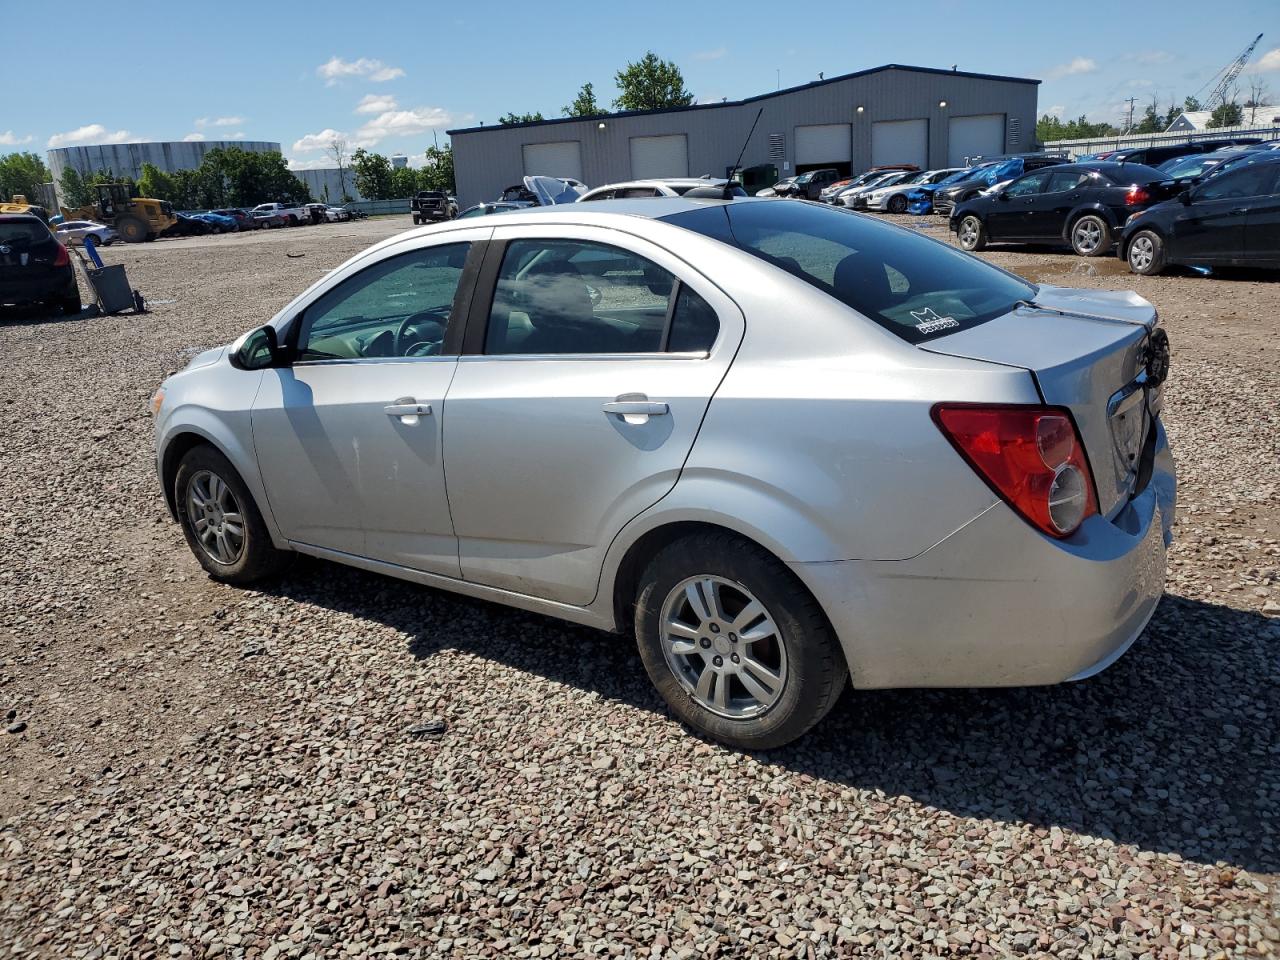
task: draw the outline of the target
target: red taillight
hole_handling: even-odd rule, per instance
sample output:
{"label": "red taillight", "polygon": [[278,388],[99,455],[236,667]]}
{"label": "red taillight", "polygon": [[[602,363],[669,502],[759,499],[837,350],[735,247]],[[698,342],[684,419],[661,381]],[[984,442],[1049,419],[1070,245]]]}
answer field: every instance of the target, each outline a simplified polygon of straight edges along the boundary
{"label": "red taillight", "polygon": [[987,406],[967,404],[938,404],[931,409],[934,420],[956,449],[997,494],[1034,527],[1051,536],[1061,538],[1071,535],[1087,517],[1098,512],[1093,481],[1080,437],[1069,412],[1063,408],[1019,406]]}
{"label": "red taillight", "polygon": [[1133,206],[1148,203],[1151,198],[1149,193],[1143,188],[1133,184],[1128,190],[1125,197],[1125,203],[1129,206]]}
{"label": "red taillight", "polygon": [[57,243],[57,251],[53,263],[53,267],[63,267],[69,265],[69,255],[66,248],[62,243]]}

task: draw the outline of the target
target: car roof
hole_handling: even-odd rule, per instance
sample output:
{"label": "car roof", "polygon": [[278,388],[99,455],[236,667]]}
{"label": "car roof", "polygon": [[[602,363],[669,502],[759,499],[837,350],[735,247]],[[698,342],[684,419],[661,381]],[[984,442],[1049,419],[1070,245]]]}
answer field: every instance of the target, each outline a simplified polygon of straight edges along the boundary
{"label": "car roof", "polygon": [[0,222],[32,222],[44,225],[44,221],[35,215],[29,214],[7,213],[0,213]]}

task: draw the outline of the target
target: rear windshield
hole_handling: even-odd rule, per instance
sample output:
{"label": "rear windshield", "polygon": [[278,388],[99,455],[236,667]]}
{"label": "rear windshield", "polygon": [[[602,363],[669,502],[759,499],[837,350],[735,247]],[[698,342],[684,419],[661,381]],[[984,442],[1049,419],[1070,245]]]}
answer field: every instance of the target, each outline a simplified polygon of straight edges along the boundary
{"label": "rear windshield", "polygon": [[1170,175],[1147,165],[1136,163],[1126,163],[1098,169],[1100,173],[1113,183],[1118,185],[1143,184],[1168,180]]}
{"label": "rear windshield", "polygon": [[49,231],[41,223],[28,221],[0,221],[0,244],[18,247],[27,247],[49,238]]}
{"label": "rear windshield", "polygon": [[834,297],[908,342],[917,343],[971,328],[1008,312],[1018,302],[1035,298],[1037,288],[976,258],[913,232],[844,210],[820,205],[748,201],[698,209],[666,217],[666,221],[726,242],[792,274]]}

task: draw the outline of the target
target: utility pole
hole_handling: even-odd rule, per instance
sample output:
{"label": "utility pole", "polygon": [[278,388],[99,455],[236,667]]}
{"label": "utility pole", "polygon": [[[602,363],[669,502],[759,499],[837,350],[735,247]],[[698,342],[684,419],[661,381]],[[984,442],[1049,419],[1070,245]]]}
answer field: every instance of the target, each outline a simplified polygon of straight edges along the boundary
{"label": "utility pole", "polygon": [[1134,107],[1137,97],[1131,97],[1124,100],[1128,105],[1127,117],[1125,129],[1126,134],[1132,130],[1133,126],[1133,121]]}

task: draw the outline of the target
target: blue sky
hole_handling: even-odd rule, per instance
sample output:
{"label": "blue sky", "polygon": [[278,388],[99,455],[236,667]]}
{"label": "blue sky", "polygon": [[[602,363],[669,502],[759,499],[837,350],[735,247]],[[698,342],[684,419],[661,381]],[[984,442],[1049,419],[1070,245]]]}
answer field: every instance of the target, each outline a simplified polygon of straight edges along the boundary
{"label": "blue sky", "polygon": [[[6,75],[41,79],[13,88],[0,109],[0,151],[108,141],[242,138],[278,141],[295,166],[325,166],[323,146],[336,130],[352,144],[415,158],[449,127],[489,123],[508,110],[558,116],[583,81],[592,81],[602,104],[613,100],[615,71],[649,49],[678,64],[699,102],[750,96],[776,88],[891,62],[1041,78],[1040,111],[1115,122],[1127,96],[1139,97],[1138,111],[1154,95],[1165,105],[1199,89],[1260,31],[1266,33],[1240,86],[1244,100],[1250,76],[1268,81],[1274,99],[1280,97],[1280,7],[1275,0],[1240,0],[1213,17],[1203,1],[1144,5],[1029,3],[1008,5],[1011,15],[988,14],[989,4],[934,2],[857,6],[801,4],[790,7],[739,0],[726,4],[574,2],[531,5],[478,0],[448,4],[392,0],[352,3],[221,0],[203,4],[118,0],[108,6],[62,0],[57,17],[95,34],[109,22],[139,54],[133,66],[111,56],[65,57],[34,42],[5,44]],[[19,2],[0,0],[0,12]]]}

